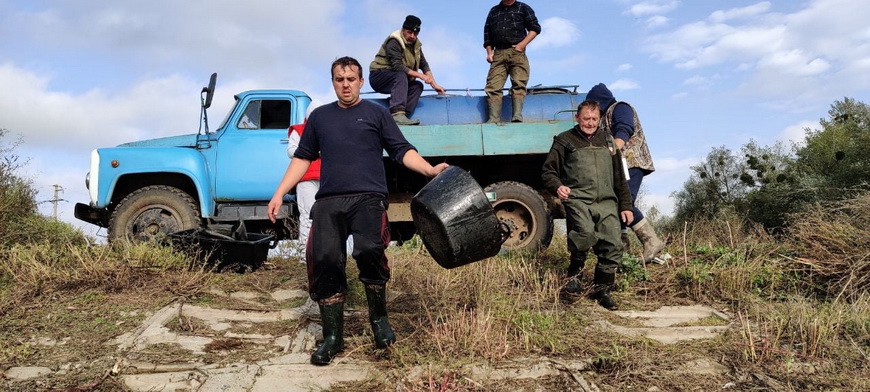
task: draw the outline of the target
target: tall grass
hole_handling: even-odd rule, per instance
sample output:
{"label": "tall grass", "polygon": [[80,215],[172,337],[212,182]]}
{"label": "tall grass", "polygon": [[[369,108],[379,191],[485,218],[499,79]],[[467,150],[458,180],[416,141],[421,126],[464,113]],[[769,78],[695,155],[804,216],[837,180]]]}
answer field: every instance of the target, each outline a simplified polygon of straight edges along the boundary
{"label": "tall grass", "polygon": [[521,255],[499,256],[453,269],[446,270],[436,264],[420,245],[413,242],[394,252],[392,263],[394,274],[390,288],[412,299],[416,310],[411,321],[417,331],[414,348],[441,357],[451,355],[465,361],[496,361],[523,353],[534,352],[556,352],[564,348],[560,338],[571,326],[572,319],[560,311],[559,290],[564,282],[557,271],[542,269],[533,260]]}
{"label": "tall grass", "polygon": [[190,260],[170,248],[154,244],[143,244],[124,246],[91,245],[72,242],[40,242],[19,244],[0,251],[0,298],[0,314],[4,313],[13,306],[50,292],[61,291],[96,289],[107,292],[119,292],[153,284],[156,278],[164,288],[180,293],[188,291],[209,276],[200,268],[190,268]]}
{"label": "tall grass", "polygon": [[860,297],[870,291],[870,226],[870,193],[861,193],[855,197],[832,204],[818,204],[792,217],[793,224],[789,231],[790,237],[797,250],[794,262],[805,271],[809,285],[827,295],[851,301]]}
{"label": "tall grass", "polygon": [[821,358],[838,358],[849,357],[848,352],[838,349],[844,343],[855,346],[851,359],[864,360],[870,359],[870,318],[870,299],[866,295],[851,305],[840,302],[822,303],[805,300],[797,300],[779,303],[765,303],[754,306],[745,313],[740,312],[738,317],[743,344],[741,352],[744,360],[758,363],[771,360],[817,360]]}

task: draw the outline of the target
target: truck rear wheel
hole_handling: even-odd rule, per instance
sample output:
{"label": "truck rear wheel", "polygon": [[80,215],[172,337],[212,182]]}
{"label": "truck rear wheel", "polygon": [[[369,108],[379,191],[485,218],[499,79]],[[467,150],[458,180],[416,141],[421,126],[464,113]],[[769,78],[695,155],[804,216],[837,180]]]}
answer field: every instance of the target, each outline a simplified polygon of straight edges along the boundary
{"label": "truck rear wheel", "polygon": [[123,198],[113,212],[109,223],[108,232],[109,242],[126,241],[134,243],[145,242],[152,240],[159,240],[171,233],[182,230],[200,227],[201,223],[197,204],[193,198],[182,190],[169,186],[158,185],[141,188]]}
{"label": "truck rear wheel", "polygon": [[547,248],[552,240],[553,232],[553,221],[546,204],[542,197],[533,189],[525,184],[509,181],[491,184],[483,190],[488,193],[495,192],[495,200],[492,204],[499,222],[510,229],[510,237],[504,242],[503,247],[512,250],[540,251]]}

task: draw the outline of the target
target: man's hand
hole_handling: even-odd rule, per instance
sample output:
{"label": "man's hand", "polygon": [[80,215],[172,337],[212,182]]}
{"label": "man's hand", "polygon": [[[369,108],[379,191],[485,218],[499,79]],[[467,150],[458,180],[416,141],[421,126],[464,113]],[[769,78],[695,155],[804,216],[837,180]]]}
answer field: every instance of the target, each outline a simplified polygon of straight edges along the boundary
{"label": "man's hand", "polygon": [[434,166],[428,171],[427,176],[431,178],[436,176],[445,170],[449,167],[449,164],[445,163],[441,163]]}
{"label": "man's hand", "polygon": [[430,85],[437,93],[442,95],[446,93],[446,91],[443,87],[439,85],[433,80],[431,84],[430,82]]}
{"label": "man's hand", "polygon": [[564,186],[559,186],[556,193],[560,200],[567,200],[570,194],[571,189],[569,187],[562,185]]}
{"label": "man's hand", "polygon": [[492,63],[494,61],[493,59],[494,51],[492,48],[488,47],[487,48],[486,50],[487,54],[487,58],[486,58],[488,63]]}
{"label": "man's hand", "polygon": [[620,214],[623,223],[627,225],[633,221],[634,220],[634,216],[632,211],[621,211]]}
{"label": "man's hand", "polygon": [[614,142],[617,149],[618,150],[622,150],[622,149],[626,143],[626,142],[621,139],[617,137],[615,139],[614,137]]}
{"label": "man's hand", "polygon": [[526,48],[526,44],[525,44],[522,42],[519,43],[515,45],[513,45],[514,49],[519,52],[524,52]]}
{"label": "man's hand", "polygon": [[275,223],[277,214],[283,204],[283,197],[275,195],[271,200],[268,205],[267,214],[268,217],[272,223]]}

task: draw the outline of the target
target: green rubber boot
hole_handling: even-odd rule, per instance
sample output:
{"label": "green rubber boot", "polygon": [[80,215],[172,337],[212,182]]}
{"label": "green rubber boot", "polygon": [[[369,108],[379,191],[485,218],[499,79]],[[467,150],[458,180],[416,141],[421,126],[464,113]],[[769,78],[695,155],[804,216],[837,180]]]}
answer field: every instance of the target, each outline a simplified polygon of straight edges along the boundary
{"label": "green rubber boot", "polygon": [[593,282],[594,284],[594,290],[590,296],[590,298],[596,300],[599,305],[611,311],[618,310],[618,305],[613,300],[610,295],[610,291],[615,284],[615,273],[606,273],[597,269],[596,268]]}
{"label": "green rubber boot", "polygon": [[372,329],[376,346],[380,348],[385,348],[393,344],[396,340],[395,335],[388,321],[386,302],[386,293],[385,286],[377,285],[366,285],[365,288],[369,314],[369,319]]}
{"label": "green rubber boot", "polygon": [[488,118],[487,123],[496,124],[500,122],[501,118],[502,103],[502,99],[500,96],[496,98],[488,98]]}
{"label": "green rubber boot", "polygon": [[311,355],[311,363],[315,365],[328,365],[336,355],[344,349],[343,338],[343,332],[344,300],[330,305],[319,305],[323,327],[323,332],[324,340],[315,352]]}
{"label": "green rubber boot", "polygon": [[512,97],[512,117],[511,122],[522,122],[523,120],[522,112],[524,104],[524,100],[525,96],[523,95],[516,95]]}

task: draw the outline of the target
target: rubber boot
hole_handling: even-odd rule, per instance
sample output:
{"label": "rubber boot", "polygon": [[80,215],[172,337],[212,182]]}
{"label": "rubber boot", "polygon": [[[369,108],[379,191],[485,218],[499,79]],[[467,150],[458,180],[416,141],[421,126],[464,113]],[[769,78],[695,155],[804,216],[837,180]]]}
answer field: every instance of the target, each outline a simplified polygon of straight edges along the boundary
{"label": "rubber boot", "polygon": [[421,121],[409,119],[404,111],[399,111],[392,114],[394,121],[399,125],[419,125]]}
{"label": "rubber boot", "polygon": [[336,355],[336,354],[344,349],[343,338],[343,323],[344,301],[340,301],[329,305],[319,305],[323,328],[324,341],[311,356],[311,363],[315,365],[328,365]]}
{"label": "rubber boot", "polygon": [[511,122],[523,122],[522,112],[524,104],[524,95],[514,95],[512,98],[512,117]]}
{"label": "rubber boot", "polygon": [[395,335],[388,321],[386,302],[386,293],[385,286],[377,285],[366,285],[365,289],[369,314],[369,320],[371,325],[375,343],[378,348],[385,348],[393,344],[396,339]]}
{"label": "rubber boot", "polygon": [[615,283],[615,273],[607,273],[597,269],[596,268],[593,282],[594,284],[594,288],[590,298],[596,300],[598,304],[607,309],[612,311],[614,310],[618,310],[618,307],[609,294]]}
{"label": "rubber boot", "polygon": [[579,295],[582,291],[582,286],[579,279],[581,276],[587,255],[585,251],[580,254],[573,255],[572,254],[567,272],[569,279],[564,289],[565,293],[572,295]]}
{"label": "rubber boot", "polygon": [[632,229],[635,233],[643,246],[643,255],[642,255],[644,263],[647,263],[651,261],[664,249],[665,245],[658,237],[651,223],[644,218],[632,227]]}
{"label": "rubber boot", "polygon": [[501,96],[497,98],[488,98],[488,118],[487,123],[495,124],[500,122],[501,116],[502,101]]}
{"label": "rubber boot", "polygon": [[628,235],[627,229],[623,229],[620,236],[622,244],[623,244],[625,253],[631,253],[631,244],[630,239]]}

